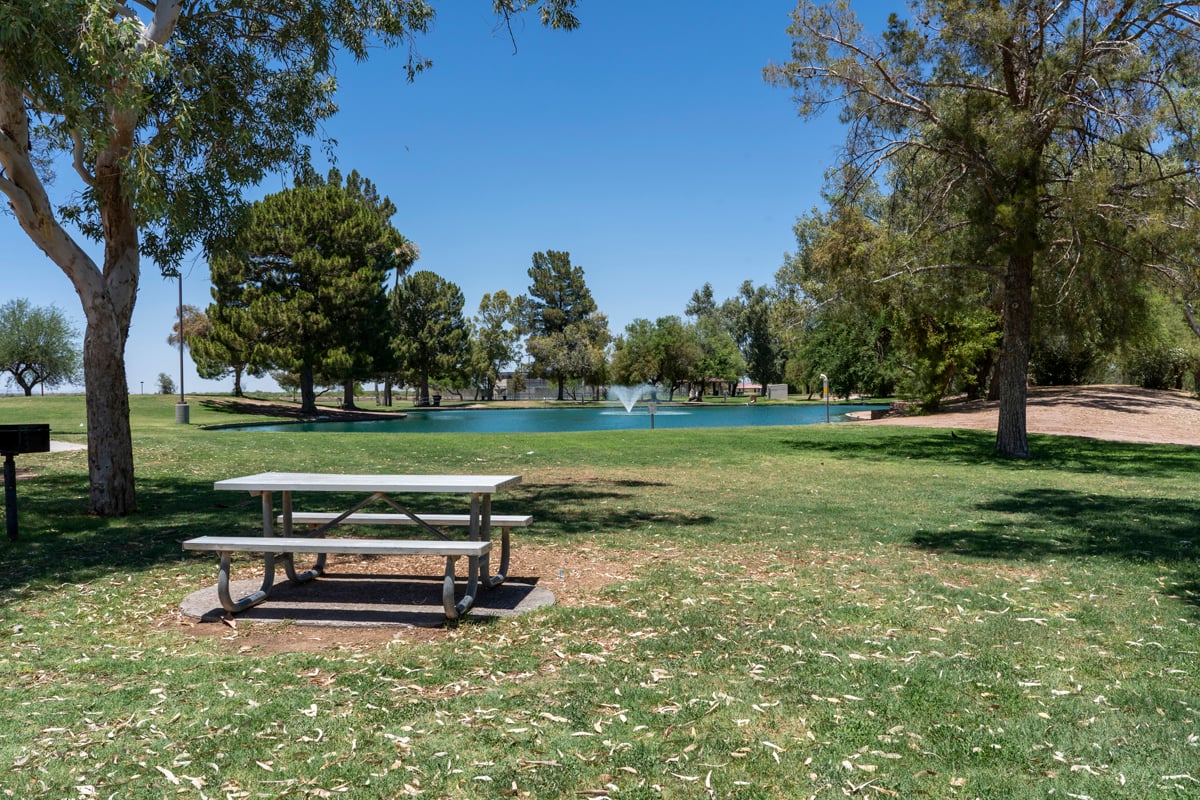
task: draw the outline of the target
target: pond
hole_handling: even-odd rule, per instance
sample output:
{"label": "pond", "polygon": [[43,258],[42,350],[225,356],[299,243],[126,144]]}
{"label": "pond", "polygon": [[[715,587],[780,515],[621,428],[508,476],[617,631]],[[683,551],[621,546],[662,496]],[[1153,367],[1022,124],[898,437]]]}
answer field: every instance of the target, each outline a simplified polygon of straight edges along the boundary
{"label": "pond", "polygon": [[[652,419],[645,405],[636,405],[630,413],[621,406],[598,405],[542,409],[534,408],[409,411],[404,418],[383,421],[355,422],[330,421],[247,426],[242,430],[279,431],[413,433],[487,433],[637,430],[655,428],[678,428],[803,425],[826,422],[825,405],[749,405],[739,402],[727,404],[706,404],[701,406],[659,405]],[[887,405],[830,405],[829,422],[847,422],[849,412],[886,409]]]}

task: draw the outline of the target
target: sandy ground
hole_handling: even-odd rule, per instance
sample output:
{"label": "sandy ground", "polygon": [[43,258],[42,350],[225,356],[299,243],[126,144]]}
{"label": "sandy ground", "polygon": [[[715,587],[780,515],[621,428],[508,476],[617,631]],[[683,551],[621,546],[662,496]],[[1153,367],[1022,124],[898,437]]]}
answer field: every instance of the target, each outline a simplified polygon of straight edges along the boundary
{"label": "sandy ground", "polygon": [[[1127,386],[1084,386],[1080,387],[1036,387],[1030,389],[1027,407],[1027,430],[1031,433],[1066,435],[1128,442],[1200,445],[1200,399],[1185,392],[1153,391]],[[901,425],[996,430],[998,411],[996,402],[976,401],[950,406],[936,414],[920,416],[894,416],[862,423],[874,425]]]}

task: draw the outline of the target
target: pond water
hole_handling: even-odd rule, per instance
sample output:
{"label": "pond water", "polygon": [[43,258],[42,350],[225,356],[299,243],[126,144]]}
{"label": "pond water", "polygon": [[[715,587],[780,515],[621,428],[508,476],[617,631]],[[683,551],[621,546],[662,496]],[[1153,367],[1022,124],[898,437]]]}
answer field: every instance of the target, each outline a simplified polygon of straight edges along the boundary
{"label": "pond water", "polygon": [[[637,405],[628,413],[623,407],[599,405],[542,409],[534,408],[409,411],[402,419],[365,422],[314,422],[248,426],[241,430],[406,433],[482,433],[551,432],[650,429],[652,421],[655,428],[680,428],[802,425],[826,422],[825,405],[749,405],[739,402],[727,404],[706,404],[702,406],[659,406],[652,419],[645,405]],[[848,422],[850,412],[887,408],[887,405],[830,405],[829,422]]]}

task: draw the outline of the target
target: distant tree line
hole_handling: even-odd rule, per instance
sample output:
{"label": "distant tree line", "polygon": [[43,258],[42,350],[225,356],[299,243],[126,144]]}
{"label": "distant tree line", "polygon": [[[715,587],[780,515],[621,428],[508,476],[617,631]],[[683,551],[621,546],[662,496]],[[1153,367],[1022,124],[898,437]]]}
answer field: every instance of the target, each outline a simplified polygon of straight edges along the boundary
{"label": "distant tree line", "polygon": [[[935,409],[948,395],[994,396],[1002,335],[1000,295],[991,270],[930,270],[895,281],[888,274],[916,256],[912,240],[897,241],[896,231],[880,221],[901,213],[900,197],[860,193],[852,205],[831,194],[828,210],[803,216],[795,225],[796,251],[787,255],[769,287],[744,282],[734,296],[718,302],[709,282],[695,291],[682,314],[635,320],[613,336],[586,283],[584,271],[565,251],[548,250],[532,254],[527,293],[513,296],[503,288],[484,296],[474,317],[467,317],[462,289],[441,276],[414,268],[420,249],[391,226],[396,207],[363,176],[332,171],[325,177],[305,172],[290,188],[252,204],[211,256],[214,301],[205,311],[184,307],[184,338],[203,378],[234,377],[233,393],[242,394],[242,375],[271,375],[300,394],[303,411],[314,414],[319,390],[339,386],[344,407],[353,407],[356,387],[369,380],[383,385],[386,404],[395,385],[414,386],[417,404],[428,404],[433,390],[493,400],[502,375],[514,372],[551,381],[559,399],[576,396],[576,387],[650,383],[672,398],[684,390],[690,398],[733,391],[744,376],[761,385],[786,382],[794,392],[815,395],[825,375],[835,396],[901,396]],[[1067,293],[1059,281],[1038,282],[1034,296],[1039,310],[1032,331],[1029,379],[1043,385],[1125,380],[1156,388],[1195,388],[1200,367],[1200,346],[1168,290],[1129,271],[1100,275],[1101,263],[1073,263],[1073,289]]]}

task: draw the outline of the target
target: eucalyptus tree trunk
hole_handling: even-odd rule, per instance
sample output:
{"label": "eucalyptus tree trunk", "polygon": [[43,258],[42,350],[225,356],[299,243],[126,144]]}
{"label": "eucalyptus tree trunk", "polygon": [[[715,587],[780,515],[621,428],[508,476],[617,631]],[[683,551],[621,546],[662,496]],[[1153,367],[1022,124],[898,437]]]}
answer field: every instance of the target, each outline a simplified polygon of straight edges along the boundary
{"label": "eucalyptus tree trunk", "polygon": [[1032,286],[1034,255],[1030,252],[1010,254],[1005,279],[1005,301],[1003,317],[1003,341],[998,365],[999,415],[995,450],[1001,455],[1011,458],[1029,458],[1026,423],[1027,374],[1029,360],[1032,316]]}
{"label": "eucalyptus tree trunk", "polygon": [[100,202],[105,256],[102,270],[62,227],[32,160],[29,122],[19,90],[5,80],[7,64],[0,58],[0,155],[0,185],[18,222],[31,239],[70,280],[81,301],[87,325],[84,342],[84,370],[87,423],[89,478],[89,512],[101,517],[122,516],[136,511],[133,456],[124,355],[139,279],[139,251],[136,220],[125,191],[122,159],[132,141],[133,125],[129,112],[116,112],[112,138],[97,156],[94,175],[88,176]]}
{"label": "eucalyptus tree trunk", "polygon": [[88,444],[88,461],[90,481],[89,512],[103,516],[122,516],[136,510],[133,458],[124,352],[128,329],[117,324],[115,316],[89,313],[83,350]]}

